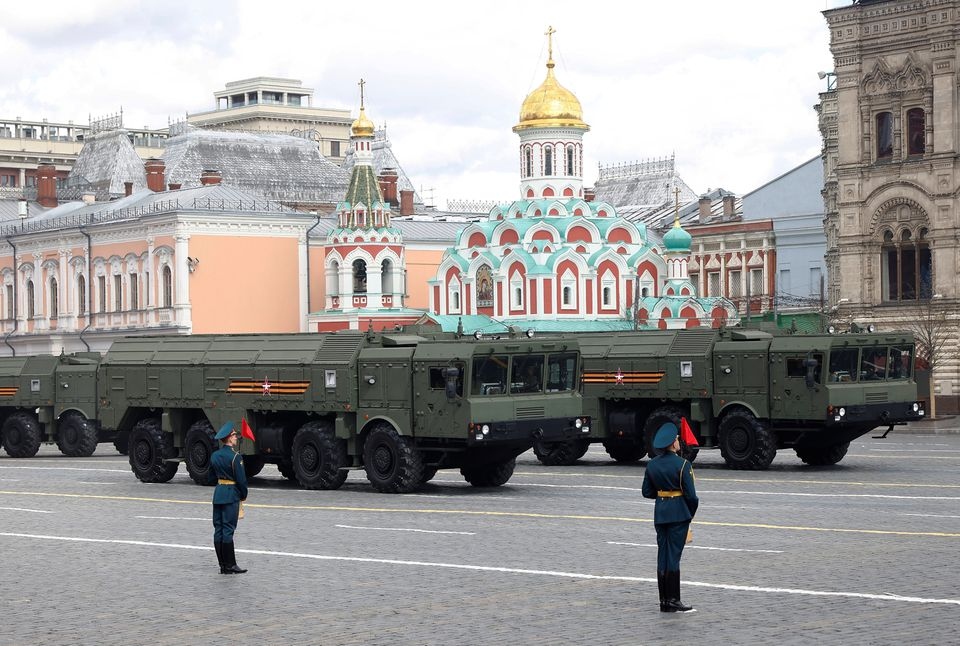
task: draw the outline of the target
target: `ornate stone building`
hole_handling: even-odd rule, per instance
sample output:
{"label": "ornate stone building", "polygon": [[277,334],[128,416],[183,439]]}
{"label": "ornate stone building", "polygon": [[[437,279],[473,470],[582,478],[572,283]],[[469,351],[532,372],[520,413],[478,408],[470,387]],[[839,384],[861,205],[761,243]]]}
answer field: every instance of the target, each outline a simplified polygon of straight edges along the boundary
{"label": "ornate stone building", "polygon": [[958,383],[956,341],[960,243],[957,233],[960,222],[960,122],[958,118],[958,49],[960,45],[960,2],[953,0],[918,0],[910,3],[890,0],[860,0],[851,5],[824,12],[830,31],[835,68],[818,108],[823,139],[825,219],[829,297],[838,318],[877,324],[880,329],[911,327],[932,306],[944,311],[951,337],[936,373],[936,393],[944,406],[954,408]]}

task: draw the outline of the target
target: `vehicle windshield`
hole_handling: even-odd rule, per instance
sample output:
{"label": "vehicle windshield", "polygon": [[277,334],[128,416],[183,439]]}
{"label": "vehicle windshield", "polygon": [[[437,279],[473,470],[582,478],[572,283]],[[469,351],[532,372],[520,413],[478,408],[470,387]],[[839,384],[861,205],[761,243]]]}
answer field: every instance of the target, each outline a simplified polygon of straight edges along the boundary
{"label": "vehicle windshield", "polygon": [[867,382],[887,380],[903,380],[912,378],[914,353],[912,344],[900,346],[868,346],[861,348],[836,348],[830,351],[829,381],[842,383],[847,382]]}

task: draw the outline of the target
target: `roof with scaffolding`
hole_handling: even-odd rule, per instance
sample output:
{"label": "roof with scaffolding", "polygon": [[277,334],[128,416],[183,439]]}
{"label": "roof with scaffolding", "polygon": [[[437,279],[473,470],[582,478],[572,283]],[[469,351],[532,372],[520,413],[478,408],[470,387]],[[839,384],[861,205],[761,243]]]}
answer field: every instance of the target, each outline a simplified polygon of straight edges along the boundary
{"label": "roof with scaffolding", "polygon": [[80,197],[82,193],[92,193],[97,195],[99,200],[125,195],[125,182],[132,182],[134,192],[146,188],[146,176],[143,163],[130,140],[130,135],[127,130],[120,128],[96,131],[85,137],[83,146],[66,180],[64,187],[58,190],[58,198],[63,199],[75,199]]}
{"label": "roof with scaffolding", "polygon": [[[385,127],[374,131],[374,140],[372,144],[373,162],[373,168],[378,176],[386,169],[393,169],[398,173],[397,185],[397,191],[414,191],[414,204],[418,211],[423,208],[423,202],[408,176],[401,166],[393,151]],[[344,160],[343,169],[349,173],[353,168],[355,161],[355,156],[352,146]]]}
{"label": "roof with scaffolding", "polygon": [[675,190],[679,189],[681,202],[696,199],[697,195],[683,180],[676,171],[675,156],[666,157],[644,161],[614,164],[599,167],[599,175],[594,188],[596,199],[612,204],[622,216],[626,206],[632,211],[640,211],[674,204]]}

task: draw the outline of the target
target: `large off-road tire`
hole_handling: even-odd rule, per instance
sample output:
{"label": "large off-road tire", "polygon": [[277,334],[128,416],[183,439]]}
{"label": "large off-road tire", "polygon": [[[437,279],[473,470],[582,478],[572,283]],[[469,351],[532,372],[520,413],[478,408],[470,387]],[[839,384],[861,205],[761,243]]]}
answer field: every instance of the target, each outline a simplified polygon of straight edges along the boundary
{"label": "large off-road tire", "polygon": [[257,476],[262,470],[264,468],[265,462],[264,458],[258,455],[243,455],[245,474],[248,478]]}
{"label": "large off-road tire", "polygon": [[87,457],[93,454],[97,448],[98,438],[98,431],[96,423],[86,419],[81,413],[74,412],[65,413],[58,425],[57,436],[57,445],[62,454],[69,457]]}
{"label": "large off-road tire", "polygon": [[426,483],[433,479],[436,475],[438,471],[437,467],[433,466],[425,466],[423,467],[423,471],[421,479],[421,483]]}
{"label": "large off-road tire", "polygon": [[653,449],[653,441],[656,434],[665,423],[673,423],[679,431],[683,414],[680,408],[668,405],[659,407],[650,413],[644,424],[644,445],[647,455],[651,458],[656,457],[660,451]]}
{"label": "large off-road tire", "polygon": [[416,490],[423,481],[424,466],[420,452],[409,438],[401,436],[389,423],[380,422],[371,429],[366,438],[363,449],[364,465],[368,479],[375,489],[383,493],[408,493]]}
{"label": "large off-road tire", "polygon": [[797,456],[805,463],[812,466],[827,466],[839,463],[845,456],[850,446],[849,442],[824,447],[799,447],[795,448]]}
{"label": "large off-road tire", "polygon": [[509,460],[477,466],[465,467],[460,469],[462,475],[467,482],[476,487],[496,487],[505,484],[512,476],[514,472],[516,461],[514,457]]}
{"label": "large off-road tire", "polygon": [[197,484],[204,486],[214,486],[217,481],[217,476],[211,462],[211,456],[217,449],[217,442],[214,438],[215,432],[208,420],[202,420],[194,423],[189,429],[185,437],[184,451],[186,466],[191,479]]}
{"label": "large off-road tire", "polygon": [[293,468],[298,482],[306,489],[337,490],[347,478],[347,454],[344,440],[337,439],[332,425],[325,421],[312,421],[302,426],[297,432],[293,440],[292,451]]}
{"label": "large off-road tire", "polygon": [[642,459],[647,453],[646,448],[643,444],[631,439],[607,439],[603,441],[603,445],[608,455],[614,460],[619,463],[630,463]]}
{"label": "large off-road tire", "polygon": [[149,418],[139,421],[130,433],[129,440],[129,463],[134,474],[139,480],[149,483],[157,483],[168,482],[176,473],[179,467],[179,462],[167,460],[175,456],[170,440],[169,434],[162,432],[159,420],[154,418]]}
{"label": "large off-road tire", "polygon": [[774,435],[764,423],[756,419],[750,412],[743,410],[734,410],[725,415],[719,425],[719,442],[721,454],[729,468],[745,470],[763,470],[768,468],[776,454],[776,441]]}
{"label": "large off-road tire", "polygon": [[538,460],[546,466],[567,466],[575,464],[585,454],[589,447],[589,442],[574,439],[566,441],[550,442],[536,442],[533,447],[534,452]]}
{"label": "large off-road tire", "polygon": [[118,431],[113,442],[115,448],[120,454],[127,455],[129,443],[129,433],[124,431]]}
{"label": "large off-road tire", "polygon": [[41,443],[41,427],[35,415],[25,411],[17,411],[8,416],[0,431],[2,435],[2,444],[8,455],[15,458],[33,457],[38,451]]}

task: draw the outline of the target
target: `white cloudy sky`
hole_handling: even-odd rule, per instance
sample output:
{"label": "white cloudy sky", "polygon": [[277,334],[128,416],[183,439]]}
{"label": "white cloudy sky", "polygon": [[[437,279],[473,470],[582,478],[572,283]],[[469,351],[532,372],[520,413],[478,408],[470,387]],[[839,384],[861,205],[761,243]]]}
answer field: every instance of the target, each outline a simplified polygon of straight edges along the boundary
{"label": "white cloudy sky", "polygon": [[55,0],[36,5],[17,3],[5,7],[0,36],[0,119],[22,118],[79,122],[123,109],[127,127],[165,127],[169,119],[214,108],[213,93],[229,81],[261,75],[297,78],[316,91],[314,105],[357,109],[357,79],[366,78],[368,115],[379,125],[386,122],[396,155],[416,186],[442,206],[447,198],[511,200],[518,192],[515,125],[523,98],[545,78],[545,28],[553,24],[557,79],[579,97],[591,131],[586,136],[587,186],[595,182],[597,166],[675,155],[680,176],[698,193],[717,186],[743,194],[820,153],[815,104],[825,85],[816,72],[833,68],[823,10],[850,0],[688,0],[681,2],[604,0],[497,2],[418,1],[308,2],[234,0],[218,2],[88,0],[68,3]]}

